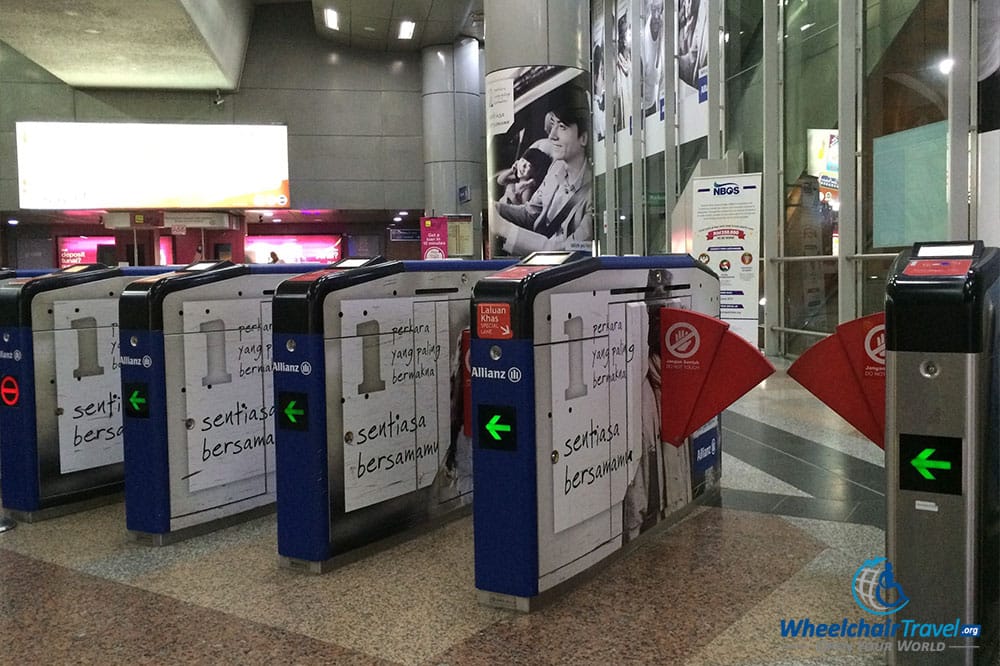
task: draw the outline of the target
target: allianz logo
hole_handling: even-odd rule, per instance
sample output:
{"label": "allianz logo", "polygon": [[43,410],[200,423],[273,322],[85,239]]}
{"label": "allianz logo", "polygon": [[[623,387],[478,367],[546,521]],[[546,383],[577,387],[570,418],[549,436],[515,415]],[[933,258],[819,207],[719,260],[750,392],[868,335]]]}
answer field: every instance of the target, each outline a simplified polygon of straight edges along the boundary
{"label": "allianz logo", "polygon": [[515,366],[508,369],[494,369],[477,366],[473,366],[470,373],[472,378],[508,380],[512,383],[516,383],[520,382],[523,376],[521,369]]}
{"label": "allianz logo", "polygon": [[312,369],[311,364],[307,361],[300,363],[288,363],[281,361],[274,361],[272,365],[272,372],[299,373],[307,376],[311,374]]}
{"label": "allianz logo", "polygon": [[148,355],[144,355],[141,359],[124,355],[120,356],[120,364],[123,366],[140,366],[148,369],[152,364],[152,358]]}

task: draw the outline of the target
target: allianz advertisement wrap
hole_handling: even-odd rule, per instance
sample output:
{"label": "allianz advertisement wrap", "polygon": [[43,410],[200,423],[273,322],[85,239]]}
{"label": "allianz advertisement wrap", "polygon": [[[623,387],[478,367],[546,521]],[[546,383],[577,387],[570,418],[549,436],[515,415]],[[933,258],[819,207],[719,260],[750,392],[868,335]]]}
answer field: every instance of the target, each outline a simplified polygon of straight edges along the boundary
{"label": "allianz advertisement wrap", "polygon": [[862,612],[854,617],[828,618],[784,618],[780,620],[780,635],[796,648],[804,651],[832,655],[887,653],[893,650],[893,642],[896,652],[962,653],[978,648],[974,639],[980,638],[981,625],[968,623],[958,617],[945,622],[929,622],[919,616],[910,605],[905,586],[919,582],[896,580],[891,562],[886,557],[873,557],[863,562],[855,571],[850,587],[854,602]]}

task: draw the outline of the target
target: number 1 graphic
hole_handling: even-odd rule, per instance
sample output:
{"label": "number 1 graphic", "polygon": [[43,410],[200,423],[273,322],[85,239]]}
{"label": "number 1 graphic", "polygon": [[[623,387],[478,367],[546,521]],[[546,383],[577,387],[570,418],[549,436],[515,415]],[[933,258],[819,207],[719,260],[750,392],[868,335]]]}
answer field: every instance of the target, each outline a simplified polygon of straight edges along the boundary
{"label": "number 1 graphic", "polygon": [[564,331],[570,338],[568,349],[569,385],[565,392],[565,399],[569,400],[587,395],[587,386],[583,379],[583,345],[582,341],[583,329],[583,318],[578,316],[564,321]]}
{"label": "number 1 graphic", "polygon": [[97,323],[95,317],[84,317],[70,321],[71,327],[77,331],[78,355],[78,366],[73,372],[73,376],[78,379],[89,376],[95,376],[104,374],[104,368],[99,364],[98,355]]}
{"label": "number 1 graphic", "polygon": [[200,324],[200,331],[206,334],[206,374],[202,379],[202,386],[232,382],[231,374],[227,372],[227,364],[225,330],[225,325],[223,319],[216,319]]}
{"label": "number 1 graphic", "polygon": [[358,394],[363,394],[385,390],[385,383],[381,376],[381,346],[379,321],[371,320],[356,324],[356,335],[362,336],[362,363],[363,381],[358,386]]}

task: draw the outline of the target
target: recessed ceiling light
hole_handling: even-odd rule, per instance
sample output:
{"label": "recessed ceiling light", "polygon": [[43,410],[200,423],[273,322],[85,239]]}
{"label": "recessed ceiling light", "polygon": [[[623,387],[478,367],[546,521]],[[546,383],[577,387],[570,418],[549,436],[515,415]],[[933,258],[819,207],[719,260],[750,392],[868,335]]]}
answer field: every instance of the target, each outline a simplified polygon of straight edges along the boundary
{"label": "recessed ceiling light", "polygon": [[90,28],[82,30],[87,34],[96,35],[101,34],[102,31],[97,29]]}
{"label": "recessed ceiling light", "polygon": [[274,223],[278,223],[282,222],[282,219],[278,218],[272,218],[272,220]]}
{"label": "recessed ceiling light", "polygon": [[337,11],[333,9],[328,8],[324,10],[324,21],[327,28],[333,30],[339,30],[339,15]]}
{"label": "recessed ceiling light", "polygon": [[408,215],[408,211],[399,211],[399,215],[402,216],[406,216]]}
{"label": "recessed ceiling light", "polygon": [[15,226],[19,224],[19,220],[11,218],[13,219],[7,219],[7,224],[13,226]]}
{"label": "recessed ceiling light", "polygon": [[401,21],[398,35],[399,39],[412,39],[415,28],[415,22],[407,20]]}
{"label": "recessed ceiling light", "polygon": [[393,219],[394,222],[400,222],[402,221],[402,217],[399,216],[395,216]]}

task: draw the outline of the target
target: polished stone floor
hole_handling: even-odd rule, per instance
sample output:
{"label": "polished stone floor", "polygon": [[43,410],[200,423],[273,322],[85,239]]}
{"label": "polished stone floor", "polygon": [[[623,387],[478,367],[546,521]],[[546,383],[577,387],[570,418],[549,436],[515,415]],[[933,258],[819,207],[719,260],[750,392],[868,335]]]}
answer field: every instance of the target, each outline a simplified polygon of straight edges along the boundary
{"label": "polished stone floor", "polygon": [[158,549],[133,543],[126,538],[121,503],[34,524],[23,524],[0,536],[0,663],[5,664],[630,664],[884,664],[881,654],[827,654],[820,640],[781,638],[780,620],[807,617],[827,623],[861,615],[851,595],[851,578],[863,560],[884,553],[884,484],[881,452],[779,371],[724,414],[723,491],[717,505],[701,507],[676,526],[658,532],[540,610],[528,615],[480,607],[473,585],[472,518],[465,517],[319,577],[277,567],[274,515]]}

